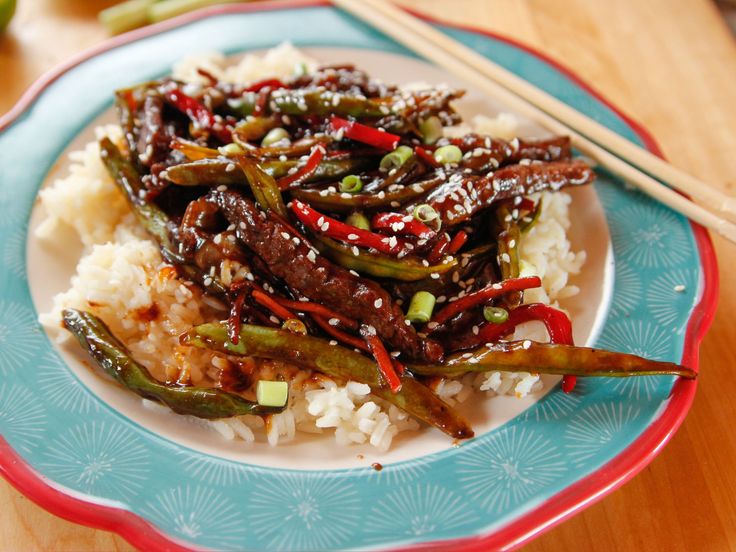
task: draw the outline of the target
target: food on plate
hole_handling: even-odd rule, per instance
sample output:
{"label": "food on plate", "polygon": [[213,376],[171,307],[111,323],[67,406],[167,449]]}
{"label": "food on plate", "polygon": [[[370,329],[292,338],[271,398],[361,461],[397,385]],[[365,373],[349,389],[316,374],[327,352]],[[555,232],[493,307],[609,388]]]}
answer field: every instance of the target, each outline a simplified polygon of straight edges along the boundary
{"label": "food on plate", "polygon": [[[156,409],[160,403],[177,413],[207,419],[226,436],[252,440],[262,426],[271,444],[293,437],[296,431],[319,432],[332,428],[339,443],[369,443],[385,451],[398,431],[416,429],[420,420],[456,438],[470,438],[474,431],[453,404],[481,399],[474,390],[521,396],[542,390],[539,374],[563,375],[562,391],[571,392],[577,376],[696,375],[688,368],[629,355],[574,346],[571,320],[558,303],[578,291],[567,279],[580,270],[585,254],[571,251],[565,232],[569,222],[567,188],[587,185],[595,179],[594,169],[573,155],[568,137],[528,139],[484,131],[494,120],[465,129],[453,104],[464,92],[443,86],[403,87],[385,84],[350,65],[320,66],[286,44],[260,58],[251,56],[230,67],[218,56],[188,60],[172,76],[115,92],[119,125],[101,129],[99,142],[78,153],[72,174],[40,194],[49,216],[38,232],[49,237],[58,223],[72,224],[87,247],[69,291],[55,297],[54,311],[41,317],[46,324],[62,323],[105,372]],[[529,321],[544,324],[547,344],[530,330]]]}

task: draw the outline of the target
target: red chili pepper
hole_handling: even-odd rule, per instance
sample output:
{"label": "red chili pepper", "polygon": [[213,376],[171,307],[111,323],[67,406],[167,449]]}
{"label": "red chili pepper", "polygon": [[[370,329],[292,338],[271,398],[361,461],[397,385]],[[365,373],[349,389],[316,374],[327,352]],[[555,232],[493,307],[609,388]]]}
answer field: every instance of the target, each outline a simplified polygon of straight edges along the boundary
{"label": "red chili pepper", "polygon": [[508,279],[501,282],[492,284],[478,291],[468,294],[461,298],[449,304],[443,309],[436,313],[431,322],[441,324],[450,319],[459,313],[475,306],[512,291],[518,291],[541,286],[541,279],[536,276],[519,278]]}
{"label": "red chili pepper", "polygon": [[428,226],[409,215],[397,213],[378,213],[372,218],[371,227],[377,230],[389,230],[397,234],[403,234],[412,235],[422,239],[432,239],[437,233]]}
{"label": "red chili pepper", "polygon": [[[513,332],[517,325],[532,320],[537,320],[544,323],[550,338],[551,343],[570,345],[574,344],[571,321],[564,312],[547,305],[536,303],[522,305],[510,311],[508,320],[501,324],[486,324],[478,331],[478,343],[493,342]],[[564,375],[562,382],[562,392],[569,393],[575,388],[577,377],[572,375]]]}
{"label": "red chili pepper", "polygon": [[396,371],[399,376],[403,376],[405,373],[406,369],[405,365],[396,359],[393,359],[393,363]]}
{"label": "red chili pepper", "polygon": [[397,393],[401,388],[401,381],[395,370],[393,360],[388,353],[383,344],[378,336],[366,330],[365,326],[361,329],[361,333],[365,339],[368,346],[378,365],[380,371],[385,381],[393,393]]}
{"label": "red chili pepper", "polygon": [[298,318],[297,316],[286,308],[280,305],[274,298],[262,291],[255,288],[252,292],[252,296],[255,301],[270,310],[275,315],[283,320]]}
{"label": "red chili pepper", "polygon": [[230,130],[225,127],[224,121],[218,122],[214,114],[201,103],[186,94],[180,88],[174,88],[165,93],[175,108],[184,113],[198,126],[202,129],[210,131],[220,140],[225,143],[229,143],[233,140]]}
{"label": "red chili pepper", "polygon": [[334,133],[342,129],[344,137],[376,147],[388,151],[393,151],[399,144],[400,136],[389,133],[354,121],[350,121],[333,115],[330,119],[330,127]]}
{"label": "red chili pepper", "polygon": [[340,321],[341,325],[351,329],[358,329],[358,324],[356,321],[346,317],[320,304],[306,301],[294,301],[279,297],[274,299],[280,304],[295,311],[302,312],[307,312],[311,314],[315,314],[326,319],[336,319]]}
{"label": "red chili pepper", "polygon": [[385,236],[368,231],[349,225],[320,213],[301,201],[294,199],[291,205],[292,210],[300,221],[314,232],[319,232],[329,237],[351,245],[372,248],[385,254],[398,254],[403,248],[404,242],[394,237],[389,238]]}
{"label": "red chili pepper", "polygon": [[436,244],[435,244],[427,257],[427,261],[432,264],[437,263],[444,255],[450,243],[450,239],[446,232],[440,238]]}
{"label": "red chili pepper", "polygon": [[477,338],[479,343],[494,342],[513,332],[518,324],[534,320],[543,322],[550,337],[550,342],[569,345],[573,345],[571,322],[565,313],[550,306],[539,303],[523,304],[510,311],[508,319],[500,324],[487,323],[480,328]]}
{"label": "red chili pepper", "polygon": [[437,168],[441,166],[434,157],[432,153],[424,148],[417,146],[414,149],[415,154],[432,168]]}
{"label": "red chili pepper", "polygon": [[264,80],[258,81],[245,88],[242,92],[258,92],[265,88],[275,89],[284,88],[289,88],[283,82],[277,79],[266,79]]}
{"label": "red chili pepper", "polygon": [[311,315],[314,321],[327,333],[339,341],[345,343],[365,352],[370,352],[370,351],[366,343],[362,340],[356,337],[346,333],[329,324],[328,320],[318,315],[312,313]]}
{"label": "red chili pepper", "polygon": [[448,247],[446,253],[450,255],[454,255],[458,251],[460,250],[467,241],[468,237],[466,232],[461,230],[462,231],[457,232],[450,242]]}
{"label": "red chili pepper", "polygon": [[571,375],[564,375],[562,381],[561,385],[563,392],[568,393],[572,392],[576,385],[577,380],[577,376]]}
{"label": "red chili pepper", "polygon": [[325,155],[325,148],[321,145],[317,145],[312,148],[309,156],[304,165],[292,174],[284,176],[277,181],[280,190],[285,190],[294,184],[298,184],[310,177],[315,172]]}

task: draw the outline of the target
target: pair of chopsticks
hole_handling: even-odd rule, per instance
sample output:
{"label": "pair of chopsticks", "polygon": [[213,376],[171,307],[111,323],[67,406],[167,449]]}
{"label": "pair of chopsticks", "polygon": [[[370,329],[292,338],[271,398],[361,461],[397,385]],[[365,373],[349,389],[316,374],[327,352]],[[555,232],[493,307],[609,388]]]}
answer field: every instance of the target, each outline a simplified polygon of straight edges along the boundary
{"label": "pair of chopsticks", "polygon": [[[507,105],[511,109],[534,121],[554,133],[569,135],[573,146],[599,164],[665,205],[736,243],[736,225],[725,218],[736,220],[736,198],[724,194],[624,138],[481,55],[385,0],[333,0],[334,4],[376,28],[398,42]],[[675,190],[682,192],[711,207],[711,211],[695,203]],[[656,179],[667,182],[669,188]]]}

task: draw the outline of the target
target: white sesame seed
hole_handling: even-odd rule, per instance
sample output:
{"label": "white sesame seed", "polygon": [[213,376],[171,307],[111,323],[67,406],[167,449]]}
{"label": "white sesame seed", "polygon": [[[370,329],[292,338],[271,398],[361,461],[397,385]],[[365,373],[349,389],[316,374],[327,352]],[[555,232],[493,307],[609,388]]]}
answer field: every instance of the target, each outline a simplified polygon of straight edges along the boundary
{"label": "white sesame seed", "polygon": [[434,272],[430,274],[430,277],[433,279],[439,279],[441,274]]}
{"label": "white sesame seed", "polygon": [[531,342],[530,340],[524,340],[522,344],[522,346],[524,349],[528,349],[530,348],[532,343]]}
{"label": "white sesame seed", "polygon": [[673,289],[677,292],[680,293],[684,292],[686,290],[686,286],[681,284],[677,284],[679,285],[675,285]]}
{"label": "white sesame seed", "polygon": [[348,240],[357,240],[359,236],[355,234],[349,234],[347,237]]}
{"label": "white sesame seed", "polygon": [[307,254],[307,257],[313,264],[316,260],[316,255],[314,251],[310,250]]}
{"label": "white sesame seed", "polygon": [[290,239],[290,235],[289,234],[285,232],[281,232],[281,237],[282,237],[287,240]]}
{"label": "white sesame seed", "polygon": [[374,306],[376,309],[381,308],[383,304],[383,300],[380,298],[379,298],[374,301]]}
{"label": "white sesame seed", "polygon": [[331,318],[328,320],[328,324],[332,326],[337,326],[339,323],[339,319],[337,318]]}

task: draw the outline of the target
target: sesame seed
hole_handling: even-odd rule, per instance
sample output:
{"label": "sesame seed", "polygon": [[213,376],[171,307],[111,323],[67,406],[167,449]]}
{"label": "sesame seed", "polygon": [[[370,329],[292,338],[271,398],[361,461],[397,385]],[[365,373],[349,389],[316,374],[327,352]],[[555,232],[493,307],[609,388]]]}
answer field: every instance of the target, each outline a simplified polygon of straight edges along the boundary
{"label": "sesame seed", "polygon": [[433,279],[439,279],[441,274],[434,272],[430,274],[430,277]]}
{"label": "sesame seed", "polygon": [[474,335],[478,335],[479,333],[479,327],[476,325],[475,324],[472,328],[472,332]]}
{"label": "sesame seed", "polygon": [[686,286],[681,284],[677,284],[679,285],[675,285],[673,289],[677,292],[680,293],[684,292],[686,290]]}
{"label": "sesame seed", "polygon": [[285,232],[281,232],[281,237],[288,240],[290,237],[290,235],[289,234]]}
{"label": "sesame seed", "polygon": [[359,277],[359,273],[354,270],[350,269],[352,270],[349,270],[350,274],[355,275],[353,276]]}
{"label": "sesame seed", "polygon": [[383,300],[380,298],[379,298],[374,301],[374,306],[376,309],[381,308],[383,304]]}
{"label": "sesame seed", "polygon": [[359,236],[355,234],[349,234],[347,237],[348,240],[357,240]]}
{"label": "sesame seed", "polygon": [[524,349],[528,349],[530,348],[532,343],[531,342],[530,340],[524,340],[522,344],[522,346]]}
{"label": "sesame seed", "polygon": [[316,260],[316,255],[314,251],[310,250],[307,254],[307,257],[313,264]]}
{"label": "sesame seed", "polygon": [[330,340],[329,343],[330,345],[335,346],[339,343],[335,340]]}
{"label": "sesame seed", "polygon": [[339,323],[339,319],[335,318],[331,318],[328,320],[328,324],[332,326],[337,326]]}

